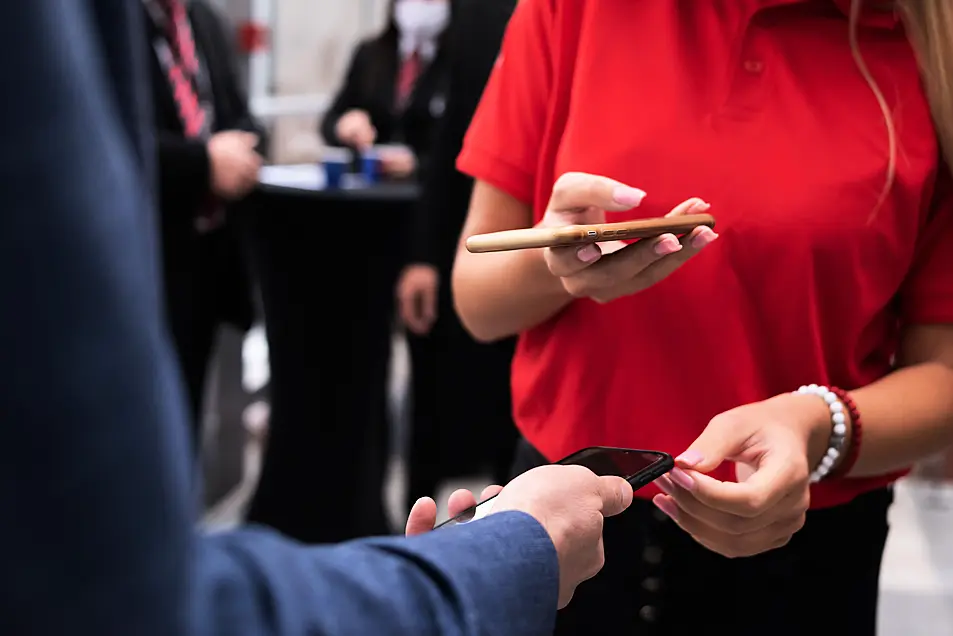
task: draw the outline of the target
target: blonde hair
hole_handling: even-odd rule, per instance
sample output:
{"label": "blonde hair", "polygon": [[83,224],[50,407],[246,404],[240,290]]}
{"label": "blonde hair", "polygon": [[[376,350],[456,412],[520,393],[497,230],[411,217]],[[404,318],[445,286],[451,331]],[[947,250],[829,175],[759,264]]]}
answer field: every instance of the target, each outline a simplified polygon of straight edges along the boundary
{"label": "blonde hair", "polygon": [[[909,38],[918,58],[922,82],[930,107],[941,152],[948,168],[953,168],[953,0],[894,0],[895,10],[903,21]],[[879,199],[871,216],[872,219],[887,197],[895,182],[898,153],[898,139],[892,114],[887,100],[868,67],[860,50],[858,39],[859,22],[865,0],[851,0],[849,35],[851,49],[856,65],[871,88],[883,114],[888,138],[888,164],[887,177]]]}
{"label": "blonde hair", "polygon": [[908,35],[917,53],[921,70],[922,81],[930,106],[942,153],[949,167],[953,167],[953,3],[949,0],[896,0],[897,11],[904,21]]}

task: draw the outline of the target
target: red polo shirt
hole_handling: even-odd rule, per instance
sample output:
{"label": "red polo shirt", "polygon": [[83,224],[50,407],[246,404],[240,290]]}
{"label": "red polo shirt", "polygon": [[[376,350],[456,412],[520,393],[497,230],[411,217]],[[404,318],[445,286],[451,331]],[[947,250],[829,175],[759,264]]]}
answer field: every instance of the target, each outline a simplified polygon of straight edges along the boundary
{"label": "red polo shirt", "polygon": [[[512,376],[515,417],[524,436],[553,461],[587,445],[611,445],[683,452],[715,414],[816,382],[854,389],[889,374],[902,324],[953,321],[953,206],[914,56],[893,14],[866,13],[860,32],[861,49],[895,116],[899,148],[895,185],[872,217],[888,171],[888,135],[879,105],[852,58],[848,40],[847,0],[718,0],[688,4],[674,0],[521,0],[458,164],[461,170],[533,205],[536,220],[542,216],[556,177],[570,170],[606,175],[649,192],[641,207],[617,219],[661,216],[683,200],[696,195],[710,202],[722,237],[673,276],[647,291],[603,305],[583,299],[521,336]],[[814,490],[814,507],[835,505],[892,480],[885,478],[825,482]],[[715,476],[732,480],[728,465]]]}

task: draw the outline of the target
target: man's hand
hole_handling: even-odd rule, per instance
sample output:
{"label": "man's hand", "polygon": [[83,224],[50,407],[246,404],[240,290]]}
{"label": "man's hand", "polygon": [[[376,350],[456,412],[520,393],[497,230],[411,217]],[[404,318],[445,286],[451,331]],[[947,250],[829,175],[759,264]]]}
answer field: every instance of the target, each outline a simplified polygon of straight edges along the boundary
{"label": "man's hand", "polygon": [[[410,512],[405,529],[405,535],[412,536],[432,531],[436,523],[437,513],[437,506],[433,499],[425,497],[416,501]],[[478,501],[471,491],[461,489],[452,493],[448,501],[449,517],[453,517],[476,505]],[[496,495],[501,491],[502,487],[493,485],[484,489],[481,494],[480,502]]]}
{"label": "man's hand", "polygon": [[258,182],[258,175],[261,164],[261,158],[255,150],[259,140],[258,134],[235,130],[219,132],[208,140],[207,148],[211,166],[211,189],[214,194],[226,200],[235,200],[244,197]]}
{"label": "man's hand", "polygon": [[619,514],[630,506],[633,496],[632,486],[620,477],[598,476],[583,466],[549,465],[536,468],[521,475],[508,484],[497,498],[492,514],[513,510],[525,511],[539,521],[551,538],[558,554],[560,579],[558,608],[562,608],[569,603],[578,585],[596,575],[604,565],[604,550],[602,533],[604,518]]}
{"label": "man's hand", "polygon": [[382,171],[387,175],[394,178],[405,178],[413,174],[417,167],[417,160],[411,148],[400,146],[381,149],[379,156]]}
{"label": "man's hand", "polygon": [[341,144],[353,147],[361,151],[367,150],[376,142],[377,132],[372,123],[369,115],[366,111],[358,109],[352,109],[343,114],[339,119],[335,128],[336,135]]}
{"label": "man's hand", "polygon": [[418,263],[407,266],[402,273],[398,282],[396,293],[398,304],[399,315],[404,326],[415,335],[423,336],[428,334],[437,318],[437,310],[439,279],[439,272],[433,265]]}
{"label": "man's hand", "polygon": [[[597,574],[605,563],[602,533],[604,518],[619,514],[629,507],[633,499],[632,486],[622,478],[596,475],[588,469],[580,466],[549,465],[539,467],[522,474],[501,490],[499,486],[490,486],[482,492],[481,501],[499,492],[490,515],[506,511],[522,511],[534,517],[549,534],[558,555],[560,579],[558,607],[562,608],[569,603],[577,586]],[[424,533],[433,529],[436,518],[436,506],[432,499],[422,498],[415,503],[407,523],[406,532],[408,536]],[[451,518],[477,503],[470,491],[458,490],[451,495],[448,505]]]}

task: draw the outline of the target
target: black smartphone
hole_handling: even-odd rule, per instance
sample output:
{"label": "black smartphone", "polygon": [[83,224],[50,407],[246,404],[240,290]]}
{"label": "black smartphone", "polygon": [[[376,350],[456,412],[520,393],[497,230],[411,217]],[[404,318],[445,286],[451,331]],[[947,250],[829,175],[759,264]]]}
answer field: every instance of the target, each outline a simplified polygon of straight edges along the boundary
{"label": "black smartphone", "polygon": [[[670,471],[674,466],[674,459],[666,452],[606,447],[590,447],[577,452],[555,463],[563,465],[580,465],[588,468],[597,475],[623,477],[637,490]],[[469,522],[486,516],[492,509],[495,496],[483,501],[435,527],[439,528],[451,526]]]}

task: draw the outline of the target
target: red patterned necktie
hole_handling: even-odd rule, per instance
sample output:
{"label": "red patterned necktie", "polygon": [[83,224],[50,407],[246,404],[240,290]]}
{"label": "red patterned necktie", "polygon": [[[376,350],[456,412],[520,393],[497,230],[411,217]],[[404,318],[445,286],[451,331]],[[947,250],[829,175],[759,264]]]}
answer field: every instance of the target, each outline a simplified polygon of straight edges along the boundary
{"label": "red patterned necktie", "polygon": [[420,73],[421,69],[421,59],[419,53],[415,52],[404,61],[401,66],[398,78],[397,89],[397,103],[402,108],[406,105],[410,98]]}
{"label": "red patterned necktie", "polygon": [[167,35],[173,59],[169,65],[168,74],[174,96],[183,124],[185,136],[189,138],[197,137],[202,133],[206,117],[192,80],[199,73],[199,63],[186,9],[180,0],[160,0],[160,4],[167,16]]}

